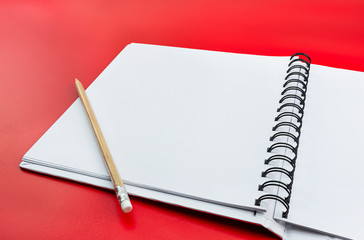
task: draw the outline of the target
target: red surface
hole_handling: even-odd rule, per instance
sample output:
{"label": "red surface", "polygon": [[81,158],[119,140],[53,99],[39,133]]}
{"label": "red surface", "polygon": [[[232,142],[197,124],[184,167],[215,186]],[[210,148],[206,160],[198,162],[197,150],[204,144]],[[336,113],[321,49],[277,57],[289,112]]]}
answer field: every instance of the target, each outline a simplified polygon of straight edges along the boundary
{"label": "red surface", "polygon": [[322,1],[316,0],[294,1],[271,1],[265,0],[245,1],[239,0],[217,1],[209,0],[179,1],[157,0],[152,1],[130,0],[111,1],[93,0],[54,1],[0,1],[0,177],[0,239],[202,239],[278,239],[265,229],[253,225],[137,198],[132,198],[135,210],[129,215],[122,215],[112,192],[20,170],[18,166],[24,154],[77,97],[74,85],[74,77],[80,79],[87,87],[121,50],[130,42],[137,42],[234,52],[273,55],[289,55],[297,51],[304,51],[312,57],[313,63],[364,71],[364,1]]}

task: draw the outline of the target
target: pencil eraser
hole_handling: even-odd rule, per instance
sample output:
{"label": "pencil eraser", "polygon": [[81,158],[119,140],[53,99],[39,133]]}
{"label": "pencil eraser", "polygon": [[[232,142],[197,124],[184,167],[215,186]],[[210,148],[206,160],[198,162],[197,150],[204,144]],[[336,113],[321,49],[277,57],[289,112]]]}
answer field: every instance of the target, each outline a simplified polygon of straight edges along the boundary
{"label": "pencil eraser", "polygon": [[121,202],[121,207],[123,212],[125,213],[129,213],[132,209],[132,205],[130,201],[131,200],[125,200]]}
{"label": "pencil eraser", "polygon": [[115,192],[117,197],[120,205],[124,213],[128,213],[132,210],[132,206],[127,192],[124,185],[118,185],[117,187],[116,185]]}

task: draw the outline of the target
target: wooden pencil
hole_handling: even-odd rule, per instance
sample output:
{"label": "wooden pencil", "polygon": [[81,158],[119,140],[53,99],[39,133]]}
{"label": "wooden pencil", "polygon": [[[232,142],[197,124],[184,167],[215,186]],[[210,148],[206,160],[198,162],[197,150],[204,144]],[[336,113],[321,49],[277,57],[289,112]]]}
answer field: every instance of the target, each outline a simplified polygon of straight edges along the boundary
{"label": "wooden pencil", "polygon": [[75,79],[75,83],[77,91],[88,118],[93,130],[95,136],[97,140],[98,144],[106,165],[111,179],[114,186],[115,192],[118,199],[123,212],[127,213],[132,210],[132,206],[128,195],[122,180],[119,174],[116,166],[114,162],[111,154],[103,135],[94,113],[88,99],[82,84],[79,80]]}

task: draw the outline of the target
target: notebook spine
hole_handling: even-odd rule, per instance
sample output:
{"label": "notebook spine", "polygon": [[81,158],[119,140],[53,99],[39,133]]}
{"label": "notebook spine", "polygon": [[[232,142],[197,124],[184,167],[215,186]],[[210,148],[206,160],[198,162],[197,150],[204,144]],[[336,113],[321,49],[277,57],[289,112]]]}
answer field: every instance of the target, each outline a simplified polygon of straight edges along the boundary
{"label": "notebook spine", "polygon": [[[280,106],[277,110],[277,115],[275,119],[276,123],[273,128],[273,133],[269,140],[272,142],[267,151],[269,156],[263,163],[268,166],[261,176],[268,179],[258,186],[258,190],[264,192],[255,201],[255,205],[260,206],[262,201],[269,200],[274,200],[280,203],[285,209],[282,214],[282,218],[287,218],[289,211],[289,206],[293,182],[300,136],[305,105],[306,94],[310,68],[311,60],[309,56],[303,53],[297,53],[291,56],[287,72],[283,86],[282,96],[279,102]],[[279,188],[273,193],[269,193],[269,187],[274,187]],[[273,177],[274,173],[278,174],[278,180]]]}

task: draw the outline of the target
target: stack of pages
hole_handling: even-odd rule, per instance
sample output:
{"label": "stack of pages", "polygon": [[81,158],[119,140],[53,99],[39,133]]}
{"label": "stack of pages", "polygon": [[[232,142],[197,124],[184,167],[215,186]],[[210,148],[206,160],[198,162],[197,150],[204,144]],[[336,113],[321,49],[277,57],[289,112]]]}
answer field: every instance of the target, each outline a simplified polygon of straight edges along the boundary
{"label": "stack of pages", "polygon": [[[125,183],[129,194],[262,225],[284,239],[293,240],[364,239],[364,207],[364,182],[363,177],[364,157],[362,150],[364,143],[364,73],[315,65],[304,53],[288,57],[259,56],[198,50],[141,44],[130,44],[115,58],[86,91],[119,171]],[[96,141],[81,102],[78,98],[69,108],[23,157],[20,167],[30,170],[109,189],[113,188]]]}

